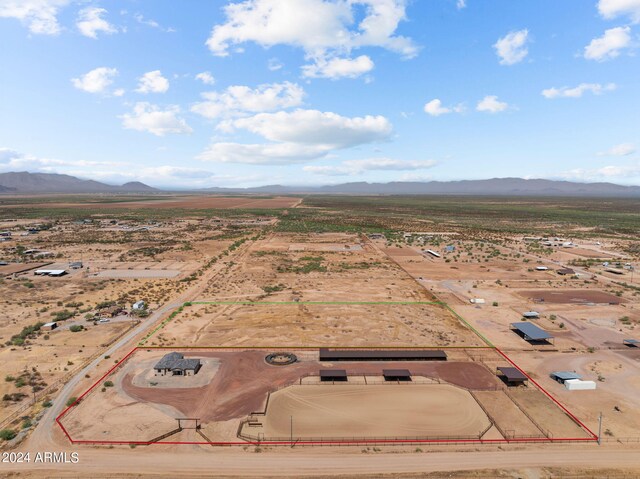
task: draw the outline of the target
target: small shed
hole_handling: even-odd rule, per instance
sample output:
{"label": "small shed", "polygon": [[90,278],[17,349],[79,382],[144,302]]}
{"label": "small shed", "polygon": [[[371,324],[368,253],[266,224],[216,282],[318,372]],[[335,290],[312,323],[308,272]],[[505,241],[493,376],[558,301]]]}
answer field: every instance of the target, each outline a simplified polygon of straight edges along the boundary
{"label": "small shed", "polygon": [[568,380],[579,379],[583,378],[580,375],[574,372],[566,371],[558,371],[550,373],[550,377],[559,383],[564,384]]}
{"label": "small shed", "polygon": [[640,347],[640,341],[635,339],[624,339],[622,344],[630,347]]}
{"label": "small shed", "polygon": [[340,382],[348,381],[348,377],[345,369],[323,369],[319,371],[320,380],[324,382],[329,382],[342,381]]}
{"label": "small shed", "polygon": [[385,381],[411,381],[411,372],[407,369],[383,369],[383,374]]}
{"label": "small shed", "polygon": [[523,317],[529,319],[539,319],[540,315],[538,312],[534,311],[527,311],[522,314]]}
{"label": "small shed", "polygon": [[472,298],[471,300],[470,298],[470,303],[475,304],[485,304],[485,299],[481,298]]}
{"label": "small shed", "polygon": [[583,381],[580,379],[572,379],[564,381],[565,388],[568,390],[595,390],[597,386],[594,381]]}
{"label": "small shed", "polygon": [[501,366],[496,369],[502,374],[503,380],[510,386],[519,385],[524,384],[528,379],[526,375],[522,373],[518,368],[512,367]]}
{"label": "small shed", "polygon": [[537,271],[547,271],[549,268],[546,266],[538,266],[534,269]]}
{"label": "small shed", "polygon": [[562,275],[575,275],[575,271],[573,269],[569,268],[561,268],[557,270],[557,274]]}
{"label": "small shed", "polygon": [[42,325],[41,329],[44,330],[48,330],[50,331],[56,329],[58,326],[56,322],[49,322]]}

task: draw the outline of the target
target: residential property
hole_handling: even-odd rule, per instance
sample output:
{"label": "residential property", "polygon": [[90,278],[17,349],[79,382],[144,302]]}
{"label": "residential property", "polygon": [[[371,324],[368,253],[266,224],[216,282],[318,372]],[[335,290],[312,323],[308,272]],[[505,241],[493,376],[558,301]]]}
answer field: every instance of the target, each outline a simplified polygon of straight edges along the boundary
{"label": "residential property", "polygon": [[191,376],[197,374],[202,365],[200,359],[185,359],[182,353],[172,352],[163,356],[161,360],[154,366],[155,375]]}
{"label": "residential property", "polygon": [[135,302],[132,307],[133,310],[144,310],[146,305],[147,304],[143,301],[142,300]]}

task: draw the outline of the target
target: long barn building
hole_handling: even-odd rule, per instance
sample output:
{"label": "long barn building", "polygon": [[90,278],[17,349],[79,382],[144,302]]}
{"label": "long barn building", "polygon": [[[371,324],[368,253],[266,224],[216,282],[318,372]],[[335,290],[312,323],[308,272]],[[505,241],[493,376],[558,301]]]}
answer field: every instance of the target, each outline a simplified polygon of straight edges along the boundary
{"label": "long barn building", "polygon": [[324,348],[320,348],[320,361],[332,362],[335,361],[447,361],[447,354],[441,350],[359,350],[349,349],[345,350]]}

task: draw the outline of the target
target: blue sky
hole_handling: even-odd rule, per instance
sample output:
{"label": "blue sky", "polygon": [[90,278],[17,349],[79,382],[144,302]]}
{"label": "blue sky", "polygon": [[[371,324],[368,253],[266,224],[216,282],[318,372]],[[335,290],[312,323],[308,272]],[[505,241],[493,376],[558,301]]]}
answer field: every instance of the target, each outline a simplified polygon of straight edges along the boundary
{"label": "blue sky", "polygon": [[136,180],[161,187],[254,186],[268,184],[309,185],[362,181],[374,182],[473,179],[511,176],[640,184],[640,66],[637,55],[640,44],[640,0],[250,0],[241,1],[100,0],[0,0],[0,151],[0,171],[35,171],[65,173],[116,184]]}

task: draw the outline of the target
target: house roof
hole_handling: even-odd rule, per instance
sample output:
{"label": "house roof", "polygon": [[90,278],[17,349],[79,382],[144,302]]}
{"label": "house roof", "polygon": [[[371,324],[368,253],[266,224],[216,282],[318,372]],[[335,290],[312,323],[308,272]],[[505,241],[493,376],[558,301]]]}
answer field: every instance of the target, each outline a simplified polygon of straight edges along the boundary
{"label": "house roof", "polygon": [[154,369],[182,370],[195,369],[200,365],[200,359],[184,359],[184,357],[181,353],[174,352],[166,354],[158,363],[154,366]]}

